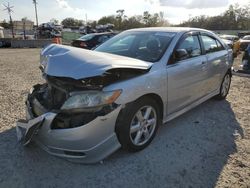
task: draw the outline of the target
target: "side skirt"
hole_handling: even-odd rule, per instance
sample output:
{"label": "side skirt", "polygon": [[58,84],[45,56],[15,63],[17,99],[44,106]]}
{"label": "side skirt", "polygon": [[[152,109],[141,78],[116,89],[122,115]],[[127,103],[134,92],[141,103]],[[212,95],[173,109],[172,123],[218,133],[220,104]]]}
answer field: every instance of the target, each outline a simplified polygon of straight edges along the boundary
{"label": "side skirt", "polygon": [[175,118],[185,113],[195,107],[206,101],[216,95],[219,94],[219,89],[218,89],[202,98],[196,101],[182,109],[178,111],[168,115],[163,121],[163,124],[165,124],[165,123],[170,121]]}

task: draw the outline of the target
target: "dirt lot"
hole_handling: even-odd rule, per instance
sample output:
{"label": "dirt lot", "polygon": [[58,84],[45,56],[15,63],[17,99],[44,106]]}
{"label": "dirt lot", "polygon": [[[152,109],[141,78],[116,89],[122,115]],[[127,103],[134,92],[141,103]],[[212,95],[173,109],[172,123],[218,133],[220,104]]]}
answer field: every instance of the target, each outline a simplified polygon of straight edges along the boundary
{"label": "dirt lot", "polygon": [[34,145],[25,148],[17,143],[14,126],[16,120],[25,116],[24,103],[26,95],[32,85],[43,81],[38,67],[39,49],[0,49],[0,56],[0,170],[0,188],[25,187],[250,187],[250,78],[233,77],[231,89],[227,100],[221,101],[210,100],[189,112],[161,127],[155,139],[148,148],[133,155],[120,150],[105,160],[103,164],[88,165],[74,164],[49,155]]}

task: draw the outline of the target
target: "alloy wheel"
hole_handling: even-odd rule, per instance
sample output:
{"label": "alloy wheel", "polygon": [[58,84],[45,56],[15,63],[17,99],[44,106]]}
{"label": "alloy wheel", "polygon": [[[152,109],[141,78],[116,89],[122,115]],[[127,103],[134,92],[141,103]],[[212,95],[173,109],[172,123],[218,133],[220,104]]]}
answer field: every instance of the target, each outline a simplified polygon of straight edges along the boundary
{"label": "alloy wheel", "polygon": [[135,114],[131,122],[130,127],[130,138],[134,145],[140,146],[146,143],[152,136],[156,127],[157,123],[157,117],[156,110],[151,106],[144,106],[138,110]]}
{"label": "alloy wheel", "polygon": [[224,78],[222,85],[221,92],[221,94],[223,97],[226,96],[229,90],[230,84],[230,76],[228,73]]}

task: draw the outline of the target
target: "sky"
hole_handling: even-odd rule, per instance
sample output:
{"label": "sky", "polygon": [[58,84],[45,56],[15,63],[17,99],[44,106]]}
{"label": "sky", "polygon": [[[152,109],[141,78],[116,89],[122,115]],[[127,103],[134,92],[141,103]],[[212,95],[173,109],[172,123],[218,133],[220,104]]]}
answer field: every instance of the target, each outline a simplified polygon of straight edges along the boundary
{"label": "sky", "polygon": [[[38,4],[38,14],[39,24],[50,21],[53,18],[61,21],[67,17],[72,17],[77,19],[86,20],[96,20],[104,16],[115,14],[117,9],[124,9],[127,16],[142,15],[144,11],[148,11],[152,13],[164,12],[164,16],[171,24],[178,24],[194,16],[203,15],[213,16],[218,15],[225,11],[229,5],[237,3],[243,5],[250,3],[250,0],[37,0]],[[9,20],[8,12],[3,11],[4,7],[3,4],[7,4],[8,1],[12,7],[13,6],[12,20],[19,20],[24,17],[26,17],[31,20],[35,21],[35,12],[32,0],[0,0],[0,21],[5,20],[3,19]]]}

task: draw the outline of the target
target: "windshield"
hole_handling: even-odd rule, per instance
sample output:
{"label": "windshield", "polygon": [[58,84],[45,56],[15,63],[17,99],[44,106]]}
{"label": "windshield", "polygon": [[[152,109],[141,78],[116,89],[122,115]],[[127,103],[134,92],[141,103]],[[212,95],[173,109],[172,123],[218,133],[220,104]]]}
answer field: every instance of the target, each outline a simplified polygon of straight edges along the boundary
{"label": "windshield", "polygon": [[95,51],[105,52],[133,58],[151,62],[155,62],[159,60],[163,55],[176,33],[170,32],[150,32],[140,31],[136,31],[134,32],[124,32],[112,38],[95,49]]}
{"label": "windshield", "polygon": [[89,34],[85,35],[79,38],[80,39],[83,41],[91,40],[95,35],[93,34]]}

